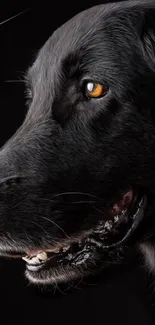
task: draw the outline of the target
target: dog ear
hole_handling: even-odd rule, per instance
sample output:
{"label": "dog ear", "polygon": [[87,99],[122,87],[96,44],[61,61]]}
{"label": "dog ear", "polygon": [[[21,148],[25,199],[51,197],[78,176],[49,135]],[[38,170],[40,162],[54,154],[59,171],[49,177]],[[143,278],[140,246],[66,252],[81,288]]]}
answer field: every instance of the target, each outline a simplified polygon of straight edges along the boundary
{"label": "dog ear", "polygon": [[151,68],[155,67],[155,1],[152,1],[152,6],[151,4],[143,8],[142,22],[140,40],[141,38],[142,43],[142,47],[144,56],[147,61],[148,65],[151,65]]}

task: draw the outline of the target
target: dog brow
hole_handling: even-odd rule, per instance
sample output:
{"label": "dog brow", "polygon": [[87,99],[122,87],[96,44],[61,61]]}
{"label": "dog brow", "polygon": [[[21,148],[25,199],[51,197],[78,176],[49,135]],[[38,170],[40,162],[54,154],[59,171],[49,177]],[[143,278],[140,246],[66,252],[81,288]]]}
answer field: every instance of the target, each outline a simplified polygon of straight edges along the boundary
{"label": "dog brow", "polygon": [[79,72],[79,66],[80,68],[79,59],[78,60],[77,55],[75,54],[70,53],[62,62],[62,69],[65,75],[69,76],[70,78],[72,77]]}

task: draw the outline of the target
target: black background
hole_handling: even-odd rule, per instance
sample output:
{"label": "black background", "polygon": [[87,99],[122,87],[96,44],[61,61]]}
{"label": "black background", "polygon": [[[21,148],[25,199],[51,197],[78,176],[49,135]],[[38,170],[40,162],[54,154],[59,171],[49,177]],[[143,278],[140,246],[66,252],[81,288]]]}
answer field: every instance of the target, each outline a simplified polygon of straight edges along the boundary
{"label": "black background", "polygon": [[[124,265],[107,272],[93,279],[88,279],[86,283],[81,282],[70,288],[61,287],[56,290],[51,287],[39,289],[38,288],[28,284],[24,277],[24,262],[19,260],[15,261],[9,261],[0,259],[0,323],[11,324],[9,323],[32,324],[61,324],[65,323],[70,324],[138,324],[154,324],[155,320],[154,313],[154,281],[137,261],[130,265]],[[25,2],[7,1],[1,1],[0,6],[0,23],[26,9],[28,9],[28,11],[10,21],[0,25],[0,146],[2,146],[21,124],[26,113],[24,94],[24,83],[18,79],[23,79],[24,74],[29,64],[31,64],[38,50],[52,33],[59,26],[80,11],[89,7],[101,3],[94,0],[92,3],[84,1],[81,4],[77,1],[59,3],[58,1],[43,1],[39,4]]]}

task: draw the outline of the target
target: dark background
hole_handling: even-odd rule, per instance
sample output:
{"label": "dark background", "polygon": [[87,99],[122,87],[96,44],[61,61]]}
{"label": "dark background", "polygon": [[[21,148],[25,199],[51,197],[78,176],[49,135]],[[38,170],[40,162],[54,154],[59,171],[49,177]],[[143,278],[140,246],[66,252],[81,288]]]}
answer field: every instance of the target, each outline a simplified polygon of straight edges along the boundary
{"label": "dark background", "polygon": [[[155,284],[153,279],[140,264],[140,261],[135,261],[130,265],[123,265],[109,271],[95,278],[89,278],[85,283],[81,282],[69,288],[65,287],[55,288],[39,288],[28,284],[24,277],[24,262],[19,260],[15,261],[9,261],[0,259],[0,323],[11,324],[9,323],[32,324],[61,324],[65,323],[70,324],[133,324],[154,324],[155,320],[154,309]],[[36,6],[33,2],[0,1],[0,23],[26,9],[28,9],[28,11],[10,21],[0,25],[0,146],[2,146],[21,124],[26,113],[24,94],[25,89],[22,80],[25,72],[29,64],[31,64],[38,50],[52,33],[59,26],[80,11],[89,7],[101,3],[94,0],[88,3],[84,1],[80,4],[76,1],[59,3],[58,1],[52,2],[43,1]]]}

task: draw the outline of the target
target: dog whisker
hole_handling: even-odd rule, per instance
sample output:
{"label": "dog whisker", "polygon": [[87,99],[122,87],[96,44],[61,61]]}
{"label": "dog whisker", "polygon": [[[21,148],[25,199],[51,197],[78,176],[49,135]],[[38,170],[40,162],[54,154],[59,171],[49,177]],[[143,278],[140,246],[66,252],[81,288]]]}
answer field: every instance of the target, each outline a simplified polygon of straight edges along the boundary
{"label": "dog whisker", "polygon": [[[88,204],[86,203],[91,204],[95,204],[96,202],[97,201],[88,200],[84,201],[86,200],[81,200],[77,201],[70,201],[69,204],[83,204],[85,203]],[[46,198],[42,198],[41,200],[43,201],[47,201],[53,203],[57,203],[57,201],[55,200],[50,199]]]}
{"label": "dog whisker", "polygon": [[[129,246],[136,252],[135,245],[144,240],[146,230],[153,229],[154,197],[154,144],[155,140],[153,108],[154,104],[154,52],[155,34],[153,21],[155,8],[151,1],[146,5],[134,1],[104,6],[95,7],[78,15],[53,33],[38,55],[26,74],[18,70],[19,77],[9,75],[4,82],[18,87],[21,82],[26,84],[25,91],[26,103],[29,109],[23,124],[1,151],[0,211],[1,219],[0,256],[19,253],[20,258],[24,251],[28,256],[23,258],[26,263],[26,276],[32,283],[53,284],[59,290],[58,283],[72,281],[72,287],[76,280],[89,275],[93,276],[95,272],[114,264],[125,263]],[[140,243],[147,262],[150,264],[150,269],[154,271],[155,257],[153,243]],[[128,241],[144,218],[144,225],[135,239]],[[1,22],[1,26],[26,12],[26,10]],[[145,226],[146,219],[150,219],[150,227]]]}
{"label": "dog whisker", "polygon": [[63,235],[64,233],[67,238],[67,239],[71,239],[70,238],[67,234],[63,229],[62,227],[57,224],[57,223],[50,219],[46,217],[42,217],[42,219],[46,220],[54,225],[58,228],[63,232]]}
{"label": "dog whisker", "polygon": [[[30,222],[36,225],[36,226],[43,230],[46,235],[46,241],[49,237],[50,240],[50,244],[51,242],[51,237],[49,235],[42,226],[37,223],[37,222],[32,221]],[[59,238],[58,237],[56,242],[56,240],[53,240],[52,238],[52,243],[55,245],[57,245],[57,241],[58,241],[59,241]]]}
{"label": "dog whisker", "polygon": [[23,80],[6,80],[3,82],[10,83],[25,83],[25,81]]}
{"label": "dog whisker", "polygon": [[73,201],[75,202],[70,202],[70,204],[86,204],[84,203],[89,204],[93,204],[97,202],[95,201]]}
{"label": "dog whisker", "polygon": [[48,235],[48,234],[43,227],[36,222],[32,221],[31,222],[31,223],[36,225],[38,227],[43,230],[46,235],[47,237]]}
{"label": "dog whisker", "polygon": [[54,198],[60,197],[58,196],[73,195],[79,195],[88,196],[93,198],[97,198],[95,199],[100,200],[100,198],[94,195],[84,192],[62,192],[64,193],[59,193],[52,196],[52,200]]}
{"label": "dog whisker", "polygon": [[62,295],[66,295],[66,293],[61,290],[58,284],[59,283],[55,283],[55,293],[57,289]]}
{"label": "dog whisker", "polygon": [[106,213],[105,215],[104,211],[102,211],[99,209],[94,207],[95,210],[100,213],[105,217],[106,217]]}
{"label": "dog whisker", "polygon": [[1,22],[0,21],[0,25],[2,25],[12,20],[25,13],[31,9],[29,8],[25,10],[7,19]]}
{"label": "dog whisker", "polygon": [[58,201],[51,200],[53,199],[45,198],[41,198],[41,201],[45,201],[53,203],[56,203]]}

